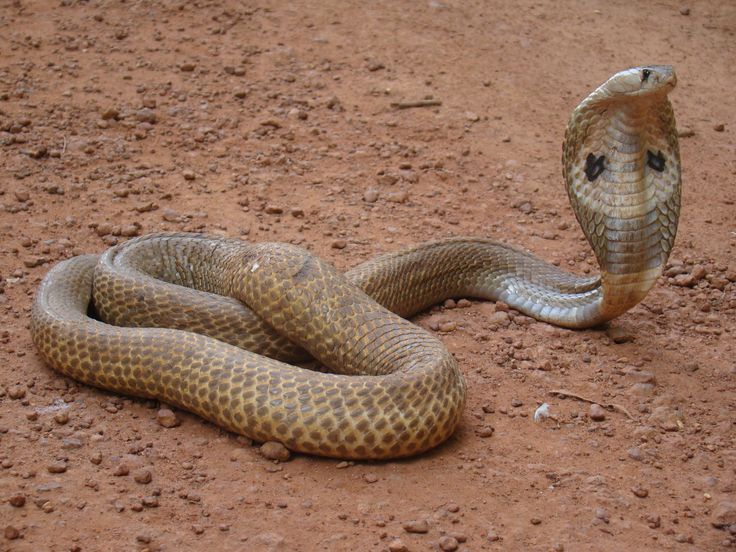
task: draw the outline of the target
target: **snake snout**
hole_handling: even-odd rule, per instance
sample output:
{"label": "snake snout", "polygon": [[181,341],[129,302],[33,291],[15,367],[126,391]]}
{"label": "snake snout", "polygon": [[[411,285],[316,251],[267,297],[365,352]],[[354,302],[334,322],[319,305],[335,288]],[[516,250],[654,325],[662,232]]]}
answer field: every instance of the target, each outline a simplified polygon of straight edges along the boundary
{"label": "snake snout", "polygon": [[[677,77],[673,67],[668,65],[650,65],[652,66],[641,67],[640,72],[641,78],[646,81],[650,81],[650,86],[660,89],[664,88],[671,89],[675,87],[677,83]],[[649,78],[644,78],[646,74]]]}

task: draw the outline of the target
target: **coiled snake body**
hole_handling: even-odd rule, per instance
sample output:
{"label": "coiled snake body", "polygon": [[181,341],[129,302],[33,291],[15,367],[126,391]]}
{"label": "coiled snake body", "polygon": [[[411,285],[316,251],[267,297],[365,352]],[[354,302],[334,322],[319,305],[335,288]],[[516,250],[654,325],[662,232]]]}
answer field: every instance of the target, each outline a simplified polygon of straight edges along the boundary
{"label": "coiled snake body", "polygon": [[[457,363],[436,337],[403,319],[445,298],[461,296],[501,300],[537,319],[572,328],[590,327],[611,319],[640,302],[661,273],[674,241],[680,206],[680,164],[674,117],[667,95],[677,82],[671,67],[649,65],[617,73],[585,99],[573,112],[567,130],[563,153],[563,168],[571,203],[601,266],[601,276],[581,278],[567,273],[519,249],[485,239],[456,238],[427,243],[368,261],[344,274],[300,248],[284,244],[249,244],[234,240],[190,234],[159,234],[133,239],[98,256],[80,256],[58,264],[45,276],[33,305],[31,332],[41,357],[55,369],[82,382],[131,395],[156,398],[191,411],[227,429],[261,441],[276,440],[297,451],[343,458],[391,458],[421,453],[450,437],[460,420],[467,390]],[[311,356],[333,371],[326,374],[283,363]],[[91,299],[100,320],[87,316]]]}

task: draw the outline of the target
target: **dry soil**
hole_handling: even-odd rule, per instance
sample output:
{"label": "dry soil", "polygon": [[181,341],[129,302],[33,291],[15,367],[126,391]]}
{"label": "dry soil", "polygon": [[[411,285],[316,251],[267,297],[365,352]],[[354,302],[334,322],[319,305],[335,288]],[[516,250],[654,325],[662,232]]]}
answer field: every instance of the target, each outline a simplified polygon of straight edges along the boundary
{"label": "dry soil", "polygon": [[[736,3],[729,1],[656,2],[596,1],[269,1],[1,0],[0,13],[0,550],[104,551],[109,550],[533,550],[716,550],[736,547],[735,347],[736,317],[736,188]],[[672,97],[679,123],[684,174],[683,210],[677,243],[665,274],[644,302],[606,327],[582,332],[557,329],[484,302],[440,306],[414,320],[439,334],[458,359],[469,384],[469,400],[460,428],[449,442],[428,454],[400,462],[348,463],[299,455],[281,464],[264,459],[257,446],[180,411],[180,425],[169,429],[157,423],[158,404],[92,389],[58,375],[43,365],[31,344],[28,330],[31,296],[49,267],[62,258],[103,249],[130,236],[161,230],[187,230],[302,244],[342,269],[409,244],[443,236],[478,235],[513,242],[580,274],[597,269],[566,200],[560,173],[561,142],[569,112],[592,89],[621,68],[647,63],[673,63],[680,78]],[[595,422],[586,401],[549,394],[557,389],[617,407]],[[535,424],[532,414],[546,401],[554,418]],[[442,104],[400,110],[394,104],[431,99]]]}

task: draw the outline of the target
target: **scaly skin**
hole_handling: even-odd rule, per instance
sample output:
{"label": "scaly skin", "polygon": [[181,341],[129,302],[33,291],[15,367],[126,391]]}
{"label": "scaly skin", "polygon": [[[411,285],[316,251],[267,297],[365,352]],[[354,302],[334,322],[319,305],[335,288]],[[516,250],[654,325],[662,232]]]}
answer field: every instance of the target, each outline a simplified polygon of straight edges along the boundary
{"label": "scaly skin", "polygon": [[[396,458],[420,453],[448,439],[460,421],[467,387],[454,359],[437,338],[403,319],[447,297],[467,296],[501,300],[535,318],[570,328],[590,327],[614,318],[641,301],[662,271],[674,241],[680,205],[680,162],[673,112],[666,95],[676,84],[670,67],[650,66],[617,73],[582,102],[571,115],[563,151],[563,169],[572,206],[601,266],[601,276],[579,278],[514,247],[480,238],[455,238],[431,242],[373,259],[343,274],[301,248],[285,244],[253,244],[197,234],[157,234],[134,239],[97,256],[82,256],[60,263],[47,274],[35,298],[31,323],[33,340],[46,363],[79,381],[114,391],[161,400],[196,413],[225,428],[261,441],[278,440],[293,450],[332,457],[366,459]],[[303,360],[312,356],[334,373],[320,373],[281,362]],[[90,299],[103,322],[87,316]]]}

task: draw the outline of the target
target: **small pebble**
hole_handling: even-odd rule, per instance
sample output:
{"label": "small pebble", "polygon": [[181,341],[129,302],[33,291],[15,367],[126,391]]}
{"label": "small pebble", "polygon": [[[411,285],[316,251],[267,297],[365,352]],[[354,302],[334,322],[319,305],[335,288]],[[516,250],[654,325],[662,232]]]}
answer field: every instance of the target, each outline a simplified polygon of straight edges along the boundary
{"label": "small pebble", "polygon": [[610,521],[610,516],[608,512],[605,508],[600,507],[596,508],[595,513],[596,518],[607,523],[611,522]]}
{"label": "small pebble", "polygon": [[503,311],[497,311],[492,314],[489,318],[489,322],[496,325],[501,327],[505,327],[509,326],[510,322],[510,317],[508,313]]}
{"label": "small pebble", "polygon": [[283,207],[275,205],[267,205],[265,208],[265,212],[268,214],[283,214],[284,210]]}
{"label": "small pebble", "polygon": [[626,328],[619,326],[610,326],[606,332],[608,336],[614,343],[619,344],[630,342],[634,340],[634,336],[632,332],[628,331]]}
{"label": "small pebble", "polygon": [[376,60],[372,60],[368,62],[367,69],[372,72],[374,72],[385,68],[385,64],[380,61]]}
{"label": "small pebble", "polygon": [[690,273],[693,279],[696,283],[700,281],[708,275],[706,268],[703,265],[697,264],[692,267],[691,273]]}
{"label": "small pebble", "polygon": [[408,191],[402,190],[398,191],[391,192],[387,194],[386,198],[389,202],[396,203],[407,203],[409,196]]}
{"label": "small pebble", "polygon": [[83,444],[81,440],[73,437],[66,437],[62,439],[62,448],[66,450],[73,450],[77,449],[82,448]]}
{"label": "small pebble", "polygon": [[479,437],[484,438],[488,438],[492,436],[493,436],[495,429],[491,426],[482,426],[482,427],[476,430],[476,433]]}
{"label": "small pebble", "polygon": [[332,96],[326,103],[326,107],[329,109],[336,111],[341,111],[343,110],[342,105],[338,97],[334,96]]}
{"label": "small pebble", "polygon": [[508,304],[502,301],[496,301],[494,305],[494,307],[495,311],[500,312],[509,312],[510,308]]}
{"label": "small pebble", "polygon": [[671,432],[678,431],[679,427],[679,418],[676,411],[669,406],[663,405],[655,408],[649,416],[649,421],[653,424],[655,424],[666,431]]}
{"label": "small pebble", "polygon": [[438,329],[440,332],[447,333],[454,331],[457,327],[457,323],[454,321],[443,321],[445,322],[441,322],[438,326]]}
{"label": "small pebble", "polygon": [[12,495],[8,501],[10,505],[17,508],[22,507],[26,504],[26,499],[25,495],[21,494],[14,494],[16,495]]}
{"label": "small pebble", "polygon": [[367,203],[375,203],[378,199],[380,194],[378,190],[371,188],[364,192],[363,196],[363,200]]}
{"label": "small pebble", "polygon": [[595,403],[590,405],[589,410],[589,417],[594,421],[604,421],[606,418],[606,414],[604,409],[599,405]]}
{"label": "small pebble", "polygon": [[20,531],[13,526],[9,525],[5,527],[4,532],[4,537],[8,540],[14,540],[20,538]]}
{"label": "small pebble", "polygon": [[398,176],[391,174],[382,174],[377,178],[377,182],[381,185],[386,186],[390,186],[395,184],[398,180]]}
{"label": "small pebble", "polygon": [[632,486],[631,490],[634,495],[640,498],[644,498],[648,497],[648,490],[637,483],[636,485]]}
{"label": "small pebble", "polygon": [[54,461],[47,465],[47,469],[49,473],[58,474],[63,473],[67,471],[67,465],[65,461]]}
{"label": "small pebble", "polygon": [[119,112],[117,109],[113,108],[108,108],[103,111],[102,111],[100,115],[103,120],[118,120],[119,118]]}
{"label": "small pebble", "polygon": [[260,446],[260,452],[263,457],[271,460],[275,460],[283,462],[290,460],[290,452],[282,443],[274,441],[269,441]]}
{"label": "small pebble", "polygon": [[26,389],[21,386],[12,386],[7,389],[7,394],[9,398],[14,400],[23,399],[26,395]]}
{"label": "small pebble", "polygon": [[650,529],[658,529],[661,525],[661,516],[655,513],[651,513],[646,516],[646,520],[647,524]]}
{"label": "small pebble", "polygon": [[467,536],[466,534],[461,532],[454,531],[448,533],[448,536],[450,536],[454,538],[459,542],[457,543],[463,543],[467,542]]}
{"label": "small pebble", "polygon": [[120,230],[120,235],[124,237],[133,237],[139,235],[141,227],[140,224],[128,224],[122,226]]}
{"label": "small pebble", "polygon": [[137,204],[133,208],[136,212],[141,213],[149,212],[158,209],[158,205],[152,201],[148,201]]}
{"label": "small pebble", "polygon": [[713,510],[711,516],[711,524],[717,528],[724,528],[736,524],[736,502],[732,501],[722,501]]}
{"label": "small pebble", "polygon": [[429,529],[429,525],[427,520],[410,520],[412,521],[405,522],[402,526],[405,531],[409,533],[423,534],[428,533]]}
{"label": "small pebble", "polygon": [[388,548],[390,552],[408,552],[409,550],[407,546],[399,539],[395,539],[389,543]]}
{"label": "small pebble", "polygon": [[28,268],[34,268],[42,265],[47,262],[47,258],[40,256],[34,256],[23,259],[23,264]]}
{"label": "small pebble", "polygon": [[378,477],[375,473],[369,472],[364,475],[363,478],[366,482],[370,484],[374,483],[378,481]]}
{"label": "small pebble", "polygon": [[628,450],[628,456],[633,460],[637,461],[641,461],[643,460],[643,456],[641,450],[637,447],[633,447]]}
{"label": "small pebble", "polygon": [[161,408],[157,413],[156,418],[157,422],[162,426],[168,428],[172,428],[178,426],[180,422],[175,413],[171,410],[167,408]]}
{"label": "small pebble", "polygon": [[158,498],[155,496],[147,496],[143,497],[142,502],[145,507],[152,508],[158,507],[159,503],[158,502]]}
{"label": "small pebble", "polygon": [[447,535],[440,538],[439,542],[439,546],[442,551],[447,552],[453,552],[458,549],[459,545],[458,541],[453,537]]}
{"label": "small pebble", "polygon": [[123,463],[119,463],[114,469],[112,473],[113,475],[118,477],[127,476],[130,472],[130,471],[129,467],[125,464]]}
{"label": "small pebble", "polygon": [[136,111],[135,117],[138,122],[144,122],[152,124],[156,123],[157,119],[156,113],[150,108],[145,107]]}
{"label": "small pebble", "polygon": [[152,480],[152,471],[146,468],[142,468],[135,471],[133,475],[133,480],[140,484],[149,484]]}
{"label": "small pebble", "polygon": [[630,387],[629,390],[630,393],[635,396],[649,396],[654,394],[655,390],[655,386],[651,383],[636,383]]}
{"label": "small pebble", "polygon": [[30,197],[30,193],[26,190],[16,190],[14,193],[16,200],[20,202],[25,202],[29,201]]}
{"label": "small pebble", "polygon": [[164,208],[162,214],[163,221],[176,223],[177,222],[182,222],[183,218],[181,214],[174,210],[170,208]]}
{"label": "small pebble", "polygon": [[108,222],[103,222],[96,225],[95,232],[96,234],[101,237],[112,234],[113,232],[113,225]]}

